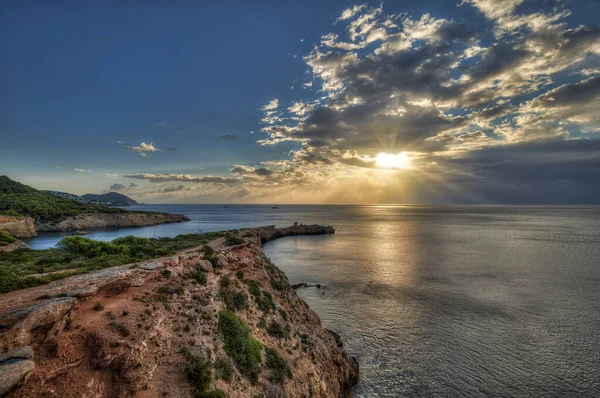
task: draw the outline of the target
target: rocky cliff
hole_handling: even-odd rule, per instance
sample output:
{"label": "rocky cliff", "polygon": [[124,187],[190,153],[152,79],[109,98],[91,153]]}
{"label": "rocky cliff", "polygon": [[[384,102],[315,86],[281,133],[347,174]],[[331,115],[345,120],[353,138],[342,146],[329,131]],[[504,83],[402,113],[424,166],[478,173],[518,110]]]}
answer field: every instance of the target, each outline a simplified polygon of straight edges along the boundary
{"label": "rocky cliff", "polygon": [[157,213],[143,213],[132,212],[128,213],[84,213],[74,217],[70,217],[58,223],[53,224],[43,223],[36,225],[37,232],[51,232],[70,231],[105,228],[148,226],[158,224],[189,221],[188,217],[179,214]]}
{"label": "rocky cliff", "polygon": [[345,351],[338,335],[323,328],[318,317],[295,293],[284,274],[262,253],[260,241],[290,234],[334,232],[327,227],[297,226],[279,231],[272,227],[240,231],[235,238],[239,245],[227,246],[224,237],[210,242],[210,246],[185,251],[175,256],[138,264],[122,266],[59,280],[49,285],[3,294],[0,301],[0,354],[0,395],[7,393],[12,397],[194,397],[347,397],[358,378],[358,365]]}
{"label": "rocky cliff", "polygon": [[10,216],[4,216],[0,215],[0,231],[4,232],[8,234],[17,238],[28,238],[37,236],[34,224],[34,220],[30,217]]}

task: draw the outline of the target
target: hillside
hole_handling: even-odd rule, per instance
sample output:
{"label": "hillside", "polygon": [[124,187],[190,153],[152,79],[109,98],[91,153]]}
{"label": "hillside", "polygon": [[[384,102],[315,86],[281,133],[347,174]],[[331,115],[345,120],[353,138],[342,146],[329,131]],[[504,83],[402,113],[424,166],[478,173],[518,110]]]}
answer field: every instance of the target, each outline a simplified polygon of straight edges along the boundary
{"label": "hillside", "polygon": [[110,192],[105,194],[86,194],[81,197],[88,201],[99,204],[103,204],[111,206],[135,206],[139,203],[125,195],[115,192]]}
{"label": "hillside", "polygon": [[[9,396],[22,398],[43,396],[78,397],[148,397],[247,398],[264,397],[348,397],[358,378],[358,363],[345,352],[340,336],[322,327],[318,317],[294,291],[285,275],[262,253],[261,242],[289,235],[333,233],[332,227],[296,225],[282,230],[271,227],[195,236],[201,246],[192,247],[175,255],[66,278],[46,285],[4,294],[0,306],[0,350],[9,361],[0,364],[0,374],[6,381],[0,388],[0,395],[9,391]],[[118,249],[131,255],[134,247],[143,241],[145,246],[162,242],[124,237]],[[68,250],[80,250],[83,239]]]}
{"label": "hillside", "polygon": [[73,200],[57,197],[49,193],[39,191],[31,187],[12,180],[6,176],[0,176],[0,214],[28,216],[33,218],[36,223],[55,223],[74,216],[84,213],[125,213],[127,210],[110,208],[106,206],[84,203]]}
{"label": "hillside", "polygon": [[0,176],[0,215],[11,216],[25,216],[33,218],[37,230],[46,232],[82,230],[96,228],[129,227],[152,225],[175,222],[190,221],[185,215],[135,211],[130,211],[118,208],[112,208],[105,205],[70,199],[62,195],[56,196],[56,190],[52,193],[40,191],[28,186],[12,180],[5,176]]}

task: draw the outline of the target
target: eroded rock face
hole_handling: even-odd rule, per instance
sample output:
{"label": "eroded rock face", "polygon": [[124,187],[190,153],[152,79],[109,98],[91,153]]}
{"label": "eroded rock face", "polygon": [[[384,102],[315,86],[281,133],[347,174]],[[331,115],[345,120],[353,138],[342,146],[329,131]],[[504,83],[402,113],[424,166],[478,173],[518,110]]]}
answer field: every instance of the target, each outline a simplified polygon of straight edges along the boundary
{"label": "eroded rock face", "polygon": [[[194,397],[196,389],[184,372],[187,355],[210,358],[211,369],[210,388],[224,391],[228,397],[338,397],[349,396],[358,378],[358,363],[346,353],[340,336],[323,328],[318,317],[296,294],[285,275],[261,251],[259,234],[244,232],[244,243],[233,247],[224,246],[223,238],[209,243],[215,252],[210,259],[194,250],[133,267],[122,266],[64,279],[43,287],[32,288],[30,292],[11,292],[6,303],[26,302],[44,289],[53,293],[73,295],[75,286],[87,293],[79,298],[57,298],[10,310],[0,317],[0,352],[31,344],[36,353],[34,370],[32,364],[21,364],[14,374],[23,377],[12,386],[11,397],[38,397],[44,395],[66,397],[155,397],[159,396]],[[229,305],[234,305],[236,316],[246,324],[250,333],[262,346],[262,356],[256,380],[251,380],[243,366],[237,366],[225,349],[224,335],[219,327],[219,318]],[[289,370],[290,378],[286,373],[278,380],[276,370],[266,360],[266,349],[274,350]],[[217,377],[216,361],[231,361],[231,378]],[[241,302],[227,302],[227,297],[245,297]]]}
{"label": "eroded rock face", "polygon": [[34,304],[27,307],[10,311],[0,316],[0,351],[4,352],[19,348],[30,344],[37,339],[43,341],[49,336],[60,333],[64,327],[66,322],[65,315],[74,307],[77,302],[75,298],[66,297],[64,298],[58,298]]}
{"label": "eroded rock face", "polygon": [[25,382],[35,367],[34,360],[33,362],[34,355],[33,350],[28,346],[26,347],[22,347],[4,354],[0,354],[0,396],[3,396],[21,385]]}
{"label": "eroded rock face", "polygon": [[34,226],[34,222],[33,218],[29,217],[5,216],[0,216],[0,230],[8,234],[17,238],[29,238],[37,236],[37,234]]}

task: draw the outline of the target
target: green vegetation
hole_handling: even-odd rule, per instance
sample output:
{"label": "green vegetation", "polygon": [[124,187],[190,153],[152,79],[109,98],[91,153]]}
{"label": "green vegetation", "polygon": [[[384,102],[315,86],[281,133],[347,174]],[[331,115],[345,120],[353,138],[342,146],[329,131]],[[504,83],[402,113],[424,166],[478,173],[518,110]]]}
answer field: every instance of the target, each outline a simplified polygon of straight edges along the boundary
{"label": "green vegetation", "polygon": [[205,285],[207,281],[207,273],[202,271],[201,271],[194,273],[185,275],[185,277],[191,279],[195,280],[198,284],[203,285]]}
{"label": "green vegetation", "polygon": [[234,311],[238,311],[246,307],[247,303],[247,296],[245,293],[234,290],[230,288],[230,282],[226,275],[220,281],[221,287],[219,293],[221,297],[226,305],[227,309]]}
{"label": "green vegetation", "polygon": [[[213,233],[180,235],[173,238],[138,238],[130,236],[118,238],[111,242],[96,241],[88,238],[77,236],[64,237],[59,243],[56,248],[43,250],[19,249],[9,252],[0,252],[0,293],[46,284],[52,281],[77,274],[169,255],[179,251],[201,245],[224,235],[224,233]],[[197,281],[202,284],[203,277],[197,274]],[[33,276],[37,274],[46,274],[38,277]]]}
{"label": "green vegetation", "polygon": [[94,310],[99,312],[104,310],[104,305],[102,303],[98,302],[94,305],[93,310]]}
{"label": "green vegetation", "polygon": [[9,235],[2,231],[0,231],[0,247],[8,245],[16,241],[16,238],[15,238],[10,235]]}
{"label": "green vegetation", "polygon": [[282,383],[286,378],[291,378],[292,374],[287,361],[280,356],[277,351],[271,348],[265,348],[265,354],[266,362],[265,360],[266,367],[271,370],[271,377],[273,381],[277,383]]}
{"label": "green vegetation", "polygon": [[225,245],[230,246],[243,244],[245,241],[242,239],[232,235],[228,235],[225,239]]}
{"label": "green vegetation", "polygon": [[203,253],[207,256],[211,256],[214,254],[214,250],[211,246],[205,245],[198,251]]}
{"label": "green vegetation", "polygon": [[188,379],[198,392],[203,392],[207,390],[210,385],[212,372],[212,364],[209,358],[202,356],[195,356],[186,351],[184,355],[187,361],[185,366],[184,371]]}
{"label": "green vegetation", "polygon": [[283,338],[287,336],[284,330],[281,325],[277,322],[273,321],[268,325],[267,330],[268,334],[275,337],[279,338]]}
{"label": "green vegetation", "polygon": [[57,223],[69,217],[76,216],[83,213],[126,213],[129,211],[118,208],[111,208],[101,205],[89,204],[54,196],[49,193],[41,192],[33,188],[12,180],[5,176],[0,176],[0,212],[7,215],[20,215],[32,217],[36,223]]}
{"label": "green vegetation", "polygon": [[276,306],[272,296],[270,293],[266,291],[262,291],[262,297],[258,298],[257,300],[257,304],[260,309],[265,312],[269,312],[271,310],[275,310]]}
{"label": "green vegetation", "polygon": [[[201,355],[192,355],[187,348],[181,346],[179,353],[185,357],[186,361],[184,368],[184,372],[187,378],[196,389],[196,398],[226,398],[226,394],[222,391],[217,389],[217,390],[208,391],[211,381],[213,364],[209,358]],[[217,374],[219,371],[217,368]]]}
{"label": "green vegetation", "polygon": [[229,310],[219,312],[219,317],[218,328],[224,339],[224,350],[234,361],[240,372],[250,377],[253,382],[257,383],[262,355],[262,347],[261,343],[254,339],[251,335],[249,327],[233,312]]}
{"label": "green vegetation", "polygon": [[218,358],[214,364],[215,372],[217,377],[227,382],[230,382],[232,377],[233,371],[233,366],[232,361],[228,358]]}

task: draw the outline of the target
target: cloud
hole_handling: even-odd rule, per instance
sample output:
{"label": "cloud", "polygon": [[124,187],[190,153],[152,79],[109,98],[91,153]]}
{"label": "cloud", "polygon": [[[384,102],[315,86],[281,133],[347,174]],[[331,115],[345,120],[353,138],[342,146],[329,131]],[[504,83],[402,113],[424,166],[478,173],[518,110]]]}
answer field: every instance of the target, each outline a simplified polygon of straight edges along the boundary
{"label": "cloud", "polygon": [[139,173],[137,174],[125,174],[121,177],[128,178],[146,180],[152,182],[170,182],[177,181],[199,183],[233,184],[236,184],[240,182],[238,179],[226,178],[218,176],[194,176],[187,174],[172,174],[150,173]]}
{"label": "cloud", "polygon": [[126,188],[123,184],[115,183],[110,186],[109,191],[117,191],[122,190]]}
{"label": "cloud", "polygon": [[234,141],[238,139],[239,138],[235,135],[226,134],[219,137],[220,140],[227,140]]}
{"label": "cloud", "polygon": [[91,173],[92,171],[92,170],[79,168],[75,168],[72,170],[76,172],[80,172],[84,173],[86,172]]}
{"label": "cloud", "polygon": [[269,111],[277,109],[279,105],[279,100],[276,98],[275,98],[265,105],[262,108],[263,111]]}
{"label": "cloud", "polygon": [[[566,17],[571,14],[562,3],[539,11],[522,0],[466,0],[458,5],[479,9],[481,18],[465,22],[460,19],[441,18],[430,15],[389,15],[380,7],[361,5],[348,8],[335,21],[337,31],[324,34],[303,60],[310,71],[312,93],[320,93],[319,99],[293,99],[291,103],[265,110],[262,131],[268,136],[257,141],[262,145],[275,145],[290,141],[299,146],[290,157],[277,163],[278,169],[264,183],[319,185],[319,181],[343,180],[347,173],[370,173],[379,166],[373,161],[379,153],[409,153],[414,166],[397,174],[419,186],[413,177],[433,170],[459,184],[469,179],[469,189],[476,190],[474,181],[493,177],[489,168],[476,169],[471,162],[474,154],[494,154],[514,151],[516,157],[529,156],[520,145],[536,145],[549,150],[548,141],[571,148],[573,158],[582,156],[582,146],[571,146],[574,140],[598,139],[600,131],[600,77],[596,67],[600,61],[600,27],[569,26]],[[515,174],[498,172],[493,175],[500,187],[517,178],[519,167],[535,167],[525,160],[511,164]],[[232,174],[248,178],[256,175],[254,168],[236,168],[231,170]],[[575,167],[565,159],[559,167],[570,168],[564,178],[572,178]],[[473,196],[488,201],[490,191],[481,191]],[[551,170],[552,158],[535,171]],[[586,170],[595,170],[586,159]],[[458,198],[456,193],[445,192],[453,198]],[[511,194],[518,198],[518,192],[511,190]]]}
{"label": "cloud", "polygon": [[128,145],[122,141],[118,141],[116,142],[122,145],[127,149],[130,150],[137,152],[142,156],[147,156],[147,153],[158,151],[161,151],[153,145],[153,143],[149,143],[142,142],[137,146]]}
{"label": "cloud", "polygon": [[172,187],[167,187],[161,190],[160,192],[163,193],[168,193],[179,192],[187,190],[189,188],[187,188],[183,185],[180,185]]}
{"label": "cloud", "polygon": [[109,191],[117,191],[124,190],[129,191],[137,189],[138,187],[139,186],[134,183],[130,183],[129,187],[119,183],[115,183],[110,186]]}

